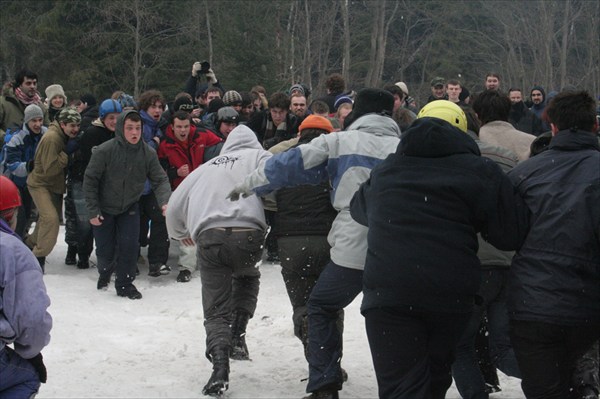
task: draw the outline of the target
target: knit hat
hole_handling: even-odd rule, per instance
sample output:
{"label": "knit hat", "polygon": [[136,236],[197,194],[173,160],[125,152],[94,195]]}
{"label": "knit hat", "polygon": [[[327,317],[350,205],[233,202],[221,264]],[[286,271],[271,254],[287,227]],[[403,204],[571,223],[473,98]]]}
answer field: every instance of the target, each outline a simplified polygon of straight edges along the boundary
{"label": "knit hat", "polygon": [[66,108],[62,110],[58,116],[57,120],[60,122],[65,123],[81,123],[81,115],[73,108]]}
{"label": "knit hat", "polygon": [[43,118],[43,112],[41,108],[37,105],[33,104],[30,104],[25,108],[24,113],[24,124],[26,124],[30,121],[35,118]]}
{"label": "knit hat", "polygon": [[329,133],[333,131],[333,127],[330,121],[326,118],[321,116],[315,115],[308,115],[303,121],[300,125],[298,130],[301,132],[305,129],[318,129],[327,131]]}
{"label": "knit hat", "polygon": [[194,106],[192,100],[190,99],[186,96],[182,96],[174,101],[173,106],[173,112],[176,112],[180,110],[188,112],[192,111]]}
{"label": "knit hat", "polygon": [[442,77],[435,77],[431,82],[431,87],[433,87],[441,85],[443,86],[446,83],[444,78]]}
{"label": "knit hat", "polygon": [[395,85],[401,89],[405,94],[406,95],[410,94],[409,93],[407,86],[404,82],[396,82]]}
{"label": "knit hat", "polygon": [[45,89],[46,98],[50,101],[55,97],[58,96],[62,97],[66,104],[67,98],[64,92],[63,87],[59,84],[54,84],[49,86]]}
{"label": "knit hat", "polygon": [[223,101],[225,105],[229,106],[242,103],[242,97],[237,91],[231,90],[225,93],[223,97]]}
{"label": "knit hat", "polygon": [[80,101],[83,103],[86,103],[88,107],[92,107],[96,105],[97,103],[96,99],[95,98],[92,94],[88,93],[85,94],[84,94],[80,97]]}
{"label": "knit hat", "polygon": [[295,84],[290,87],[289,92],[290,96],[294,91],[298,91],[299,92],[303,95],[305,95],[305,91],[303,86],[300,84]]}
{"label": "knit hat", "polygon": [[218,98],[214,99],[210,102],[208,108],[207,106],[206,114],[208,114],[216,112],[221,108],[222,108],[226,105],[224,103],[221,99]]}
{"label": "knit hat", "polygon": [[137,107],[137,105],[133,97],[134,96],[129,95],[125,93],[121,93],[116,100],[120,103],[123,109],[127,108],[132,109]]}
{"label": "knit hat", "polygon": [[351,98],[349,96],[345,95],[341,95],[337,96],[335,101],[334,104],[334,111],[337,111],[340,105],[344,104],[345,103],[353,104],[353,102]]}

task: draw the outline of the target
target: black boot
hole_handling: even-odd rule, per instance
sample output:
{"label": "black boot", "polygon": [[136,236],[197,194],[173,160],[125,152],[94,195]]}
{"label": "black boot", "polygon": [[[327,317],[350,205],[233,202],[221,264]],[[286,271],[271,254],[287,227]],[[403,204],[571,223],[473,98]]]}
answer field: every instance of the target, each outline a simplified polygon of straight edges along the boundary
{"label": "black boot", "polygon": [[334,387],[324,387],[314,392],[310,395],[303,398],[304,399],[339,399],[338,389]]}
{"label": "black boot", "polygon": [[45,263],[46,257],[37,257],[37,259],[39,263],[43,273],[45,273]]}
{"label": "black boot", "polygon": [[79,256],[79,259],[77,263],[77,268],[80,269],[88,269],[89,267],[89,260],[88,258],[83,256]]}
{"label": "black boot", "polygon": [[69,244],[67,253],[65,259],[65,264],[68,265],[75,265],[77,262],[76,256],[77,254],[77,247]]}
{"label": "black boot", "polygon": [[231,326],[232,342],[231,359],[238,360],[250,360],[248,350],[245,339],[247,325],[251,315],[246,311],[242,309],[236,309],[233,313],[233,321]]}
{"label": "black boot", "polygon": [[213,371],[211,376],[207,383],[202,390],[202,394],[211,396],[220,397],[228,389],[229,377],[229,348],[215,348],[210,355],[213,366]]}

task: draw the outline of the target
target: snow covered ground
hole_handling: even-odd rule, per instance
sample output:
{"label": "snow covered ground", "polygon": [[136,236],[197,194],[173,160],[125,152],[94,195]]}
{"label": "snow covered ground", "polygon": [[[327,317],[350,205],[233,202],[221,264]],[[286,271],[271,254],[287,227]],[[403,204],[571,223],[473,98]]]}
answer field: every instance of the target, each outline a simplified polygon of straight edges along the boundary
{"label": "snow covered ground", "polygon": [[[45,280],[52,304],[49,310],[54,320],[51,343],[43,352],[48,372],[48,383],[41,387],[38,398],[202,398],[201,390],[211,374],[211,365],[204,355],[204,333],[201,303],[201,285],[197,271],[189,283],[176,283],[176,267],[170,275],[157,278],[147,277],[147,266],[143,267],[135,283],[144,298],[134,301],[116,296],[113,285],[109,291],[96,291],[97,269],[81,270],[64,264],[66,248],[62,226],[59,243],[47,260]],[[293,335],[291,309],[278,264],[263,263],[261,267],[262,277],[257,311],[248,328],[247,341],[252,361],[231,361],[230,387],[225,396],[229,398],[302,398],[305,394],[307,368],[300,341]],[[346,310],[343,366],[350,376],[340,394],[341,398],[377,398],[377,388],[362,317],[359,312],[360,296]],[[523,398],[519,380],[501,375],[502,393],[492,394],[492,398]],[[460,398],[453,386],[448,392],[447,398]],[[176,256],[173,248],[169,265],[176,266]]]}

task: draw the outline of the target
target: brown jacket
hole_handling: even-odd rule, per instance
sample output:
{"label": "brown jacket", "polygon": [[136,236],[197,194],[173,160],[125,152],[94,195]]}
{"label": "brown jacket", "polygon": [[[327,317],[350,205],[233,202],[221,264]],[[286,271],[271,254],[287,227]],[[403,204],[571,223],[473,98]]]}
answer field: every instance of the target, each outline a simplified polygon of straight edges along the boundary
{"label": "brown jacket", "polygon": [[42,137],[38,145],[34,158],[34,167],[27,180],[28,186],[34,188],[45,188],[54,193],[63,194],[65,190],[65,169],[68,163],[68,156],[65,151],[65,148],[68,138],[63,132],[58,122],[52,122],[48,130]]}

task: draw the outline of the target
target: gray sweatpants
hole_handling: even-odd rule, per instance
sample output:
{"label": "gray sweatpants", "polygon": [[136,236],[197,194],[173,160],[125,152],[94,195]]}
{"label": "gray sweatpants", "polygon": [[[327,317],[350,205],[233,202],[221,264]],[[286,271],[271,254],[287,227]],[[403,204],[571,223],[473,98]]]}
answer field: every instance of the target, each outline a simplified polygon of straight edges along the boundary
{"label": "gray sweatpants", "polygon": [[264,239],[264,232],[259,230],[228,228],[223,229],[215,228],[200,233],[196,240],[197,250],[202,286],[202,297],[206,335],[206,356],[210,359],[209,354],[217,347],[231,348],[231,334],[230,327],[232,310],[243,309],[253,315],[256,307],[259,285],[260,272],[256,264],[261,258]]}

